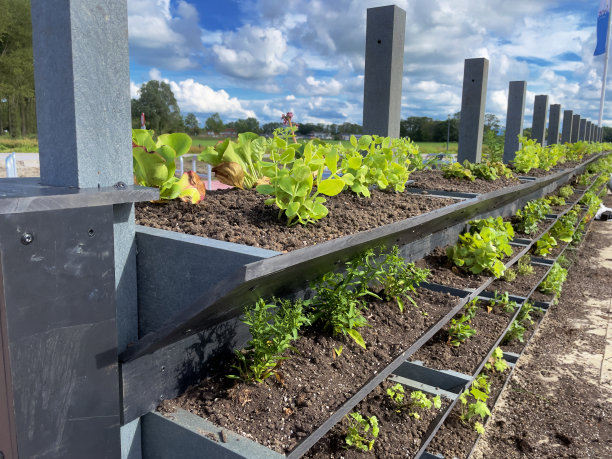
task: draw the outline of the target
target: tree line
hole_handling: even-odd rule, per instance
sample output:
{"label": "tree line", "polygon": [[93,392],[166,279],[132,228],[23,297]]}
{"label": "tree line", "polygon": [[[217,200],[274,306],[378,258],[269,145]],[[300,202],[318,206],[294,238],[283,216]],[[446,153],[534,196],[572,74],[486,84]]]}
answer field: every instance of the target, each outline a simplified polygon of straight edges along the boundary
{"label": "tree line", "polygon": [[36,133],[36,106],[35,101],[31,17],[29,0],[0,0],[0,135],[8,132],[12,137],[23,136]]}

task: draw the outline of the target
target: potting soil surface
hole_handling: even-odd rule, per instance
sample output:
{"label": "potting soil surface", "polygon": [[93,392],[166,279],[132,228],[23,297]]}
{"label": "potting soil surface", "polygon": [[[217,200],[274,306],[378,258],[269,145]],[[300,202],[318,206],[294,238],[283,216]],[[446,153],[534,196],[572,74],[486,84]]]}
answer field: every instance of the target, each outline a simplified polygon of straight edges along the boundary
{"label": "potting soil surface", "polygon": [[351,234],[364,231],[419,215],[456,203],[457,200],[404,193],[383,192],[372,189],[371,198],[360,197],[350,192],[327,198],[326,206],[329,210],[329,215],[311,224],[286,227],[286,217],[278,218],[278,208],[263,204],[267,197],[252,190],[227,189],[207,192],[205,199],[198,206],[176,200],[159,203],[136,203],[136,224],[200,236],[283,252],[290,251]]}

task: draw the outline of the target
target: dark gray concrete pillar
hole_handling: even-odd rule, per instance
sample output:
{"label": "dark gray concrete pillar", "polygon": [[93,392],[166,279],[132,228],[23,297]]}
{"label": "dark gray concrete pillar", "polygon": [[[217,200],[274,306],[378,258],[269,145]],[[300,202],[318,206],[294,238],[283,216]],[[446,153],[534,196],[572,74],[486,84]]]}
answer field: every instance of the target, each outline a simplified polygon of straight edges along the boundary
{"label": "dark gray concrete pillar", "polygon": [[571,143],[572,126],[573,110],[564,110],[563,120],[561,140],[561,143]]}
{"label": "dark gray concrete pillar", "polygon": [[543,145],[545,136],[547,112],[548,110],[548,95],[535,95],[532,128],[532,133],[531,138],[536,140],[539,144]]}
{"label": "dark gray concrete pillar", "polygon": [[458,162],[462,162],[465,160],[476,163],[481,161],[483,131],[488,74],[489,61],[485,58],[465,59],[462,96],[461,115],[459,131]]}
{"label": "dark gray concrete pillar", "polygon": [[367,9],[366,51],[365,64],[363,120],[363,133],[398,138],[400,130],[402,85],[406,14],[401,8],[393,5]]}
{"label": "dark gray concrete pillar", "polygon": [[586,128],[587,120],[581,118],[580,121],[578,136],[578,141],[583,141],[585,140]]}
{"label": "dark gray concrete pillar", "polygon": [[590,120],[587,120],[585,130],[585,134],[584,139],[586,142],[590,142],[591,128],[592,124]]}
{"label": "dark gray concrete pillar", "polygon": [[580,128],[581,116],[577,114],[573,115],[572,122],[572,126],[571,143],[575,143],[578,141]]}
{"label": "dark gray concrete pillar", "polygon": [[[97,189],[122,182],[129,185],[133,183],[131,142],[131,121],[127,15],[127,2],[123,0],[32,0],[33,51],[41,177],[42,184],[47,185]],[[108,353],[124,351],[128,344],[138,339],[134,209],[132,204],[113,205],[113,216],[115,297],[117,332],[114,346],[108,349]],[[102,453],[110,457],[118,457],[120,452],[109,449],[119,443],[119,432],[117,428],[117,442]],[[106,390],[119,396],[119,378],[115,387],[109,385]],[[133,444],[139,448],[140,440],[136,439]],[[117,400],[117,414],[120,407]]]}
{"label": "dark gray concrete pillar", "polygon": [[589,140],[590,142],[594,142],[595,140],[595,127],[596,127],[594,123],[591,123],[590,127]]}
{"label": "dark gray concrete pillar", "polygon": [[561,105],[559,104],[551,104],[550,107],[549,121],[548,134],[548,145],[556,144],[559,143],[559,133],[560,123]]}
{"label": "dark gray concrete pillar", "polygon": [[504,143],[503,162],[506,164],[514,160],[516,152],[521,148],[518,138],[522,133],[523,129],[525,104],[527,84],[527,81],[510,81],[509,86],[508,101],[505,136]]}

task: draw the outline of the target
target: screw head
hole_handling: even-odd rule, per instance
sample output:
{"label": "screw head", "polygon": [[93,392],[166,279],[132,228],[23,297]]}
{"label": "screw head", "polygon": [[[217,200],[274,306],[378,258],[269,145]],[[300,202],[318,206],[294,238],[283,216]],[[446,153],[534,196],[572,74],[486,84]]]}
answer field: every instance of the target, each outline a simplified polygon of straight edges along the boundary
{"label": "screw head", "polygon": [[24,245],[28,245],[32,243],[34,239],[32,234],[27,232],[25,233],[23,233],[21,237],[21,243]]}
{"label": "screw head", "polygon": [[92,238],[95,236],[95,230],[92,228],[91,227],[88,231],[88,235],[91,239]]}
{"label": "screw head", "polygon": [[118,190],[122,190],[126,188],[127,186],[124,182],[120,181],[113,185],[114,188]]}

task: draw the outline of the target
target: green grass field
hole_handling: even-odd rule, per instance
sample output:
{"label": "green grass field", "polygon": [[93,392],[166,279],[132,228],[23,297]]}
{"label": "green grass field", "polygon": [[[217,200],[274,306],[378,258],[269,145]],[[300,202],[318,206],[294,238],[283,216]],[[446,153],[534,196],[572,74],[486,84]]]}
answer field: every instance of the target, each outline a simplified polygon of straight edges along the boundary
{"label": "green grass field", "polygon": [[38,152],[38,143],[36,138],[13,138],[7,135],[2,135],[4,136],[0,136],[0,153],[9,153],[16,152],[29,153]]}

